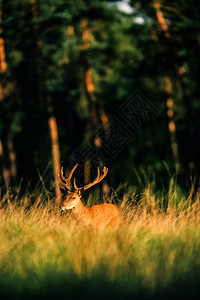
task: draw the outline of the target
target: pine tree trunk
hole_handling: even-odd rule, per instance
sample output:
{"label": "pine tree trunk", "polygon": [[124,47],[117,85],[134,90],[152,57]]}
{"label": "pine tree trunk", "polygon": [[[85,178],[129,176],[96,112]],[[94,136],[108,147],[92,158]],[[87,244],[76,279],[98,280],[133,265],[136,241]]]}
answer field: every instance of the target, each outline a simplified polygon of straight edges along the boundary
{"label": "pine tree trunk", "polygon": [[11,130],[10,128],[8,135],[7,141],[8,155],[10,167],[10,181],[11,185],[15,190],[17,187],[17,172],[16,155],[14,150],[13,139],[13,135]]}
{"label": "pine tree trunk", "polygon": [[[2,77],[6,70],[5,50],[4,47],[4,40],[1,36],[0,39],[0,79],[0,101],[4,101],[4,96],[5,98],[4,92],[4,88],[2,82]],[[9,172],[5,165],[5,161],[3,145],[2,137],[2,133],[1,132],[0,141],[0,156],[2,168],[2,171],[6,187],[6,189],[8,189],[10,180],[9,179]],[[2,23],[2,13],[1,6],[0,7],[0,34],[2,34],[1,21]],[[0,0],[0,5],[1,5],[1,1]]]}
{"label": "pine tree trunk", "polygon": [[[91,132],[91,133],[98,132],[98,130],[103,123],[105,125],[108,121],[104,108],[103,99],[102,101],[98,101],[95,96],[94,93],[94,89],[95,89],[92,78],[92,73],[89,66],[89,59],[88,54],[89,44],[89,40],[92,41],[92,37],[90,35],[90,31],[88,27],[87,21],[83,21],[81,25],[83,32],[82,30],[83,47],[82,45],[83,51],[83,59],[84,83],[86,96],[88,103],[88,108],[90,119],[91,122],[89,127]],[[90,179],[90,167],[88,167],[92,164],[90,163],[89,158],[86,162],[85,169],[84,167],[85,172],[84,179],[85,185]],[[101,141],[100,136],[96,135],[93,142],[95,147],[97,148],[101,146]],[[101,163],[99,164],[103,164],[103,162]]]}
{"label": "pine tree trunk", "polygon": [[170,135],[171,145],[174,162],[177,175],[179,173],[180,173],[181,168],[178,150],[178,145],[176,135],[176,128],[174,118],[174,111],[173,109],[174,101],[172,97],[172,83],[170,78],[166,76],[165,79],[165,90],[167,95],[167,99],[166,104],[168,110],[167,111],[168,118],[169,122],[168,124]]}
{"label": "pine tree trunk", "polygon": [[[176,73],[181,86],[183,97],[183,102],[188,116],[188,120],[190,131],[192,138],[192,139],[196,143],[192,145],[194,155],[195,165],[196,170],[198,174],[199,179],[200,177],[200,154],[199,156],[200,150],[200,128],[199,126],[197,117],[195,112],[192,106],[192,104],[188,96],[188,94],[186,82],[186,78],[185,69],[181,66],[180,66],[176,63],[175,59],[172,63],[174,67]],[[170,34],[167,23],[161,10],[161,5],[160,1],[156,0],[154,0],[154,6],[157,19],[160,26],[164,33],[166,38],[168,39],[170,57],[174,57],[173,52],[173,46],[171,40]]]}
{"label": "pine tree trunk", "polygon": [[[5,106],[5,119],[7,124],[4,124],[3,132],[1,133],[0,140],[0,158],[2,166],[4,180],[5,182],[6,188],[12,187],[13,191],[17,186],[17,172],[16,155],[14,150],[13,141],[13,137],[10,122],[6,119],[8,119],[9,111],[8,112]],[[4,105],[5,101],[5,97],[4,86],[3,81],[5,81],[4,74],[5,74],[7,69],[5,49],[4,44],[4,40],[2,36],[0,36],[0,74],[1,79],[0,86],[0,99],[3,103]],[[2,16],[2,12],[1,7],[0,5],[0,35],[4,32],[1,26]],[[1,5],[1,1],[0,4]]]}
{"label": "pine tree trunk", "polygon": [[[69,140],[68,138],[69,154],[73,153],[74,147],[75,130],[74,127],[74,119],[72,103],[69,93],[70,87],[73,82],[73,80],[71,80],[71,76],[73,79],[74,75],[74,69],[69,69],[69,57],[65,56],[62,61],[63,61],[63,68],[64,88],[65,98],[66,112],[66,116],[65,120],[66,124],[66,128],[68,128],[68,134]],[[68,38],[69,38],[74,35],[74,28],[71,24],[70,26],[68,26],[66,34]]]}
{"label": "pine tree trunk", "polygon": [[52,149],[53,165],[54,176],[55,192],[57,205],[59,205],[61,200],[62,195],[57,183],[57,178],[58,174],[60,171],[60,155],[58,137],[58,131],[56,119],[54,115],[53,114],[53,109],[49,100],[48,108],[49,114],[50,114],[48,122],[49,124],[49,129],[51,140]]}
{"label": "pine tree trunk", "polygon": [[[37,24],[38,23],[35,23],[33,28],[35,39],[35,56],[36,70],[37,78],[38,98],[41,106],[46,106],[46,107],[49,112],[49,117],[48,122],[52,148],[52,159],[53,163],[54,181],[55,188],[56,204],[59,204],[61,197],[61,193],[59,187],[58,189],[57,180],[57,175],[60,170],[60,156],[58,140],[58,135],[57,122],[55,117],[53,114],[53,109],[50,102],[51,98],[47,97],[46,100],[44,96],[44,91],[45,89],[43,80],[42,76],[42,72],[41,57],[39,45],[40,45],[39,40],[39,28]],[[37,0],[31,0],[31,6],[33,18],[37,16],[38,16],[38,4]]]}
{"label": "pine tree trunk", "polygon": [[4,152],[2,140],[0,138],[0,162],[2,167],[2,171],[5,184],[6,190],[8,190],[10,182],[10,178],[9,174],[10,174],[9,170],[6,166]]}
{"label": "pine tree trunk", "polygon": [[4,181],[5,181],[6,189],[11,188],[12,191],[15,191],[17,188],[17,170],[16,155],[14,149],[12,132],[10,128],[7,127],[10,125],[7,125],[5,130],[4,130],[0,140],[0,158],[2,166]]}

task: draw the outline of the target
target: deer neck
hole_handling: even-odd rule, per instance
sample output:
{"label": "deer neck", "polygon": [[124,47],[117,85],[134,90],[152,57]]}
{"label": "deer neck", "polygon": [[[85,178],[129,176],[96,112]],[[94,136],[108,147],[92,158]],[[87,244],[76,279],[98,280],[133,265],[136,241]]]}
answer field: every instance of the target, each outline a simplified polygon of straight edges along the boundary
{"label": "deer neck", "polygon": [[76,207],[73,208],[73,212],[76,214],[80,215],[84,215],[87,214],[88,210],[83,204],[81,200],[79,200],[76,206]]}

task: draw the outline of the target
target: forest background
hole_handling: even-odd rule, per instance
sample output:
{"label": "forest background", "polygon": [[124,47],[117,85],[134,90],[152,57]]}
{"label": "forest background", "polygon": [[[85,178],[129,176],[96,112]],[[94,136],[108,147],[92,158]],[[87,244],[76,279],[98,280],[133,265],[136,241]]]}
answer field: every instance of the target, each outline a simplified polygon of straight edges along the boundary
{"label": "forest background", "polygon": [[[199,96],[200,76],[199,72],[200,58],[200,5],[198,1],[145,1],[130,1],[48,0],[44,1],[36,0],[0,0],[0,174],[1,190],[3,194],[9,187],[13,191],[32,189],[41,185],[52,195],[60,196],[57,186],[57,174],[63,165],[66,172],[78,161],[80,165],[80,181],[88,182],[93,178],[97,165],[110,167],[107,188],[118,188],[121,183],[126,183],[129,189],[138,189],[147,180],[156,180],[156,189],[168,189],[170,178],[174,175],[181,189],[189,190],[193,181],[198,182],[200,171],[200,105]],[[122,110],[124,104],[128,104],[128,112]]]}

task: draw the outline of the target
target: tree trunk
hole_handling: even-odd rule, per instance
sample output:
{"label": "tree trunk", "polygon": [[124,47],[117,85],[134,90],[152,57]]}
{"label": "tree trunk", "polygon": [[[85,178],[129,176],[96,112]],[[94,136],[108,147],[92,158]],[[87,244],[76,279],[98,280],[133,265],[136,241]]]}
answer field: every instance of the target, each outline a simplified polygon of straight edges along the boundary
{"label": "tree trunk", "polygon": [[57,206],[58,204],[59,206],[62,195],[61,192],[57,183],[57,178],[58,174],[60,171],[60,155],[58,137],[58,131],[56,119],[54,115],[53,114],[53,109],[50,102],[50,95],[48,98],[48,110],[50,115],[49,118],[48,122],[49,124],[49,128],[51,140],[52,149],[53,165],[54,177],[55,191]]}
{"label": "tree trunk", "polygon": [[[40,47],[39,32],[39,28],[37,23],[34,23],[33,32],[34,30],[35,42],[35,56],[36,72],[37,78],[38,98],[41,106],[45,106],[49,113],[49,117],[48,122],[51,141],[52,149],[52,156],[53,164],[54,178],[55,192],[56,200],[57,204],[59,204],[61,197],[61,193],[59,188],[57,184],[57,175],[60,170],[60,156],[58,140],[58,135],[57,122],[55,117],[53,113],[53,109],[50,102],[51,101],[51,97],[50,96],[45,99],[45,95],[44,97],[45,91],[44,82],[42,76],[42,69],[41,60]],[[38,6],[37,0],[31,0],[31,6],[33,18],[38,16],[38,9],[37,4]]]}
{"label": "tree trunk", "polygon": [[[199,179],[200,177],[200,154],[199,156],[200,150],[200,131],[197,117],[192,105],[191,101],[189,100],[187,88],[186,81],[185,69],[181,66],[177,65],[176,61],[175,59],[172,63],[174,67],[175,72],[179,80],[182,90],[183,98],[183,102],[188,116],[188,120],[190,131],[192,138],[192,139],[196,143],[192,145],[194,155],[195,165],[196,170],[198,174]],[[168,40],[169,47],[170,57],[173,57],[173,46],[171,41],[170,34],[167,23],[162,12],[160,8],[161,6],[160,1],[156,0],[154,0],[154,6],[157,19],[159,24],[165,35],[165,36]]]}
{"label": "tree trunk", "polygon": [[[92,73],[89,66],[89,59],[88,55],[89,43],[89,39],[92,43],[93,39],[90,35],[90,31],[88,27],[87,21],[83,21],[81,25],[83,32],[82,30],[83,47],[82,45],[83,51],[83,63],[84,79],[84,83],[86,96],[88,103],[88,108],[90,119],[91,122],[89,128],[92,135],[94,132],[98,132],[98,130],[102,124],[106,124],[107,121],[108,123],[108,119],[105,112],[104,107],[103,101],[99,102],[96,98],[94,94],[94,85],[92,79]],[[86,184],[90,179],[90,169],[88,166],[92,165],[91,164],[89,160],[89,158],[86,162],[84,179],[85,183]],[[97,135],[94,138],[93,142],[95,147],[98,148],[101,146],[101,140],[97,133]]]}
{"label": "tree trunk", "polygon": [[[5,49],[4,44],[4,40],[2,36],[0,36],[0,75],[1,79],[0,86],[0,102],[1,100],[5,110],[5,123],[1,133],[0,140],[0,158],[2,166],[4,181],[5,181],[6,189],[8,189],[11,185],[12,189],[16,189],[17,185],[17,172],[16,155],[14,149],[13,142],[13,138],[10,121],[8,120],[9,115],[9,111],[6,108],[6,102],[5,104],[6,98],[4,89],[5,79],[5,74],[7,69]],[[2,26],[1,28],[2,14],[2,10],[0,5],[0,35],[2,35],[3,31]],[[1,6],[1,2],[0,0],[0,4]]]}
{"label": "tree trunk", "polygon": [[3,176],[6,188],[8,191],[10,181],[9,170],[6,166],[5,161],[4,152],[2,140],[0,138],[0,161],[2,168]]}
{"label": "tree trunk", "polygon": [[10,128],[8,135],[7,141],[8,155],[10,166],[10,182],[11,186],[15,189],[17,188],[17,172],[16,155],[14,150],[13,139],[13,135],[11,130]]}
{"label": "tree trunk", "polygon": [[17,188],[17,170],[16,155],[14,149],[13,141],[13,137],[11,129],[8,124],[4,126],[6,127],[1,136],[0,143],[0,158],[2,166],[4,181],[5,181],[6,189],[12,188],[10,189],[14,192]]}
{"label": "tree trunk", "polygon": [[174,111],[173,109],[174,101],[172,97],[172,83],[170,78],[166,76],[164,79],[165,79],[165,89],[167,96],[167,98],[166,105],[168,109],[167,112],[169,122],[168,124],[170,135],[171,145],[174,162],[177,175],[179,173],[180,173],[181,168],[178,150],[178,145],[176,135],[176,128],[174,118]]}
{"label": "tree trunk", "polygon": [[[73,81],[72,79],[71,81],[71,76],[73,79],[74,75],[74,69],[70,69],[69,64],[69,57],[65,56],[62,61],[63,61],[63,68],[64,88],[65,97],[66,113],[66,128],[68,128],[68,138],[69,136],[68,142],[69,150],[69,154],[73,154],[72,153],[74,149],[74,139],[75,135],[74,122],[73,110],[72,103],[69,93],[70,87]],[[66,34],[68,38],[69,38],[74,35],[74,28],[71,24],[70,26],[68,26]]]}
{"label": "tree trunk", "polygon": [[[1,76],[0,85],[0,101],[4,101],[5,96],[4,92],[4,88],[2,83],[2,79],[3,75],[1,74],[4,74],[6,70],[5,50],[4,47],[4,40],[1,36],[0,39],[0,78]],[[8,189],[10,180],[9,179],[9,170],[6,168],[5,163],[4,151],[3,146],[2,138],[2,134],[1,132],[0,141],[0,158],[2,167],[4,182],[5,180],[6,189],[7,187]],[[1,22],[2,20],[2,13],[1,6],[0,7],[0,34],[2,34]],[[1,1],[0,0],[0,5],[1,5]]]}

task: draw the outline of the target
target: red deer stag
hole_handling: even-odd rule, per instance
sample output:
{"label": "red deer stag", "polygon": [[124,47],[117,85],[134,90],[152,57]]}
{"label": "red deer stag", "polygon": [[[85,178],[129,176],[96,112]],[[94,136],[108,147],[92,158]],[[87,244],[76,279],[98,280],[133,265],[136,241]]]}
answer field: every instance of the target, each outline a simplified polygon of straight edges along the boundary
{"label": "red deer stag", "polygon": [[115,205],[106,203],[98,205],[95,205],[90,208],[86,208],[81,201],[82,196],[84,191],[103,180],[103,178],[108,174],[108,168],[104,167],[102,176],[100,175],[100,171],[99,167],[97,168],[98,174],[96,178],[93,182],[86,185],[82,187],[77,187],[76,183],[76,179],[74,177],[74,183],[72,187],[71,180],[72,176],[74,172],[78,165],[77,163],[71,171],[68,177],[69,178],[65,178],[63,174],[63,168],[62,166],[61,171],[58,175],[58,179],[59,183],[58,184],[62,192],[63,191],[67,191],[68,193],[66,197],[61,206],[62,210],[72,209],[72,213],[73,212],[76,218],[80,219],[83,223],[87,225],[91,225],[95,227],[102,228],[110,226],[116,227],[119,223],[119,211]]}

